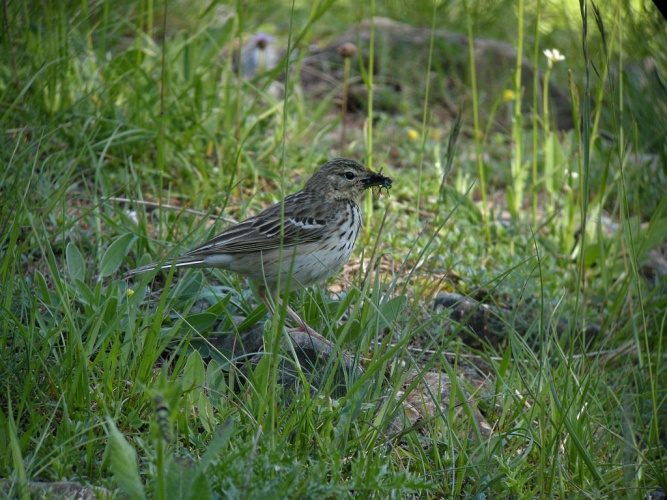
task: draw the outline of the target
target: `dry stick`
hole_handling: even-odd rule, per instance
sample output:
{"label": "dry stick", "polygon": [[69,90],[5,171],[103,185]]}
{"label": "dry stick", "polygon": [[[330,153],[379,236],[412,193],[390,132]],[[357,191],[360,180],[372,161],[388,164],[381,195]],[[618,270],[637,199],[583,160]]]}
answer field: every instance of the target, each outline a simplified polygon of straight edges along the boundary
{"label": "dry stick", "polygon": [[133,200],[128,198],[116,197],[108,197],[108,201],[124,203],[132,203],[146,206],[154,208],[158,208],[172,210],[210,218],[218,220],[219,219],[235,225],[239,222],[232,218],[224,216],[220,216],[192,209],[189,209],[172,205],[167,205],[159,203],[141,200]]}
{"label": "dry stick", "polygon": [[[426,349],[416,347],[408,346],[409,351],[425,354],[433,354],[440,353],[446,356],[453,357],[460,356],[458,357],[469,359],[475,359],[485,361],[488,359],[495,361],[502,361],[504,357],[494,356],[485,356],[456,352]],[[609,359],[613,359],[616,356],[625,355],[633,352],[631,348],[627,346],[622,346],[616,349],[606,350],[601,350],[575,354],[572,355],[573,359],[587,358],[599,356],[608,356]],[[392,347],[399,344],[390,344]],[[524,363],[528,361],[527,359],[523,359]],[[667,354],[662,357],[667,359]]]}

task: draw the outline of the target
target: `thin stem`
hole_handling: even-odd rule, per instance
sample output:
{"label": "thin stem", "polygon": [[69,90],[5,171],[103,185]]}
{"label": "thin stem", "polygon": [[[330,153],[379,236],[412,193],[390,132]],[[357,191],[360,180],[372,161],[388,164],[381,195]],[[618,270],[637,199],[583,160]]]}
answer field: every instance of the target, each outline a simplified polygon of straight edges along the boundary
{"label": "thin stem", "polygon": [[[374,24],[375,4],[375,0],[371,0],[370,34],[369,43],[369,53],[368,72],[366,82],[368,98],[367,105],[368,109],[367,113],[366,140],[367,157],[366,162],[368,168],[372,170],[373,142],[373,102],[374,98],[373,85],[374,61],[374,39],[375,29]],[[370,189],[366,196],[365,205],[366,222],[365,227],[365,238],[367,241],[370,229],[373,211],[373,202],[372,193]]]}
{"label": "thin stem", "polygon": [[472,96],[473,118],[475,149],[480,182],[480,188],[482,204],[481,213],[484,220],[485,235],[487,244],[490,245],[491,241],[490,218],[487,209],[486,179],[481,140],[482,134],[479,123],[479,114],[475,64],[474,43],[472,16],[469,9],[467,0],[463,2],[466,15],[466,19],[468,40],[468,49]]}
{"label": "thin stem", "polygon": [[522,86],[521,86],[523,43],[523,28],[524,4],[523,0],[518,0],[518,17],[516,54],[515,79],[515,92],[516,98],[514,102],[513,131],[514,153],[511,165],[511,188],[509,192],[511,196],[509,205],[509,209],[513,219],[517,219],[522,203],[525,172],[523,172],[523,154],[522,156],[523,144],[522,111]]}
{"label": "thin stem", "polygon": [[343,92],[342,99],[341,122],[341,152],[345,151],[346,145],[346,137],[347,115],[348,97],[349,87],[350,65],[350,58],[345,56],[344,63]]}
{"label": "thin stem", "polygon": [[537,206],[538,200],[537,196],[538,190],[538,102],[539,78],[538,64],[539,54],[539,29],[541,9],[541,0],[537,0],[536,5],[536,14],[534,35],[533,72],[533,101],[532,124],[532,222],[534,227],[537,223]]}

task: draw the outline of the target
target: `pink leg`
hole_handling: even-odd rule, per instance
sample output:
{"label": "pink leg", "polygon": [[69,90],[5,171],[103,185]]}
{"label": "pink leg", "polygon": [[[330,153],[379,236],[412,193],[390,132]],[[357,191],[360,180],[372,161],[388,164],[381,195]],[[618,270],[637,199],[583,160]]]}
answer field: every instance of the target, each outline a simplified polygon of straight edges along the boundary
{"label": "pink leg", "polygon": [[259,286],[258,289],[258,294],[260,298],[267,308],[269,312],[273,315],[275,311],[274,312],[273,308],[268,300],[266,296],[266,291],[264,286]]}
{"label": "pink leg", "polygon": [[[287,304],[286,309],[287,314],[297,323],[298,327],[293,329],[288,329],[291,331],[298,331],[307,333],[309,336],[327,344],[331,344],[329,341],[311,327]],[[266,289],[261,285],[258,289],[258,295],[269,311],[273,314],[276,314],[272,307],[266,296]],[[280,306],[283,302],[278,297],[277,301]]]}

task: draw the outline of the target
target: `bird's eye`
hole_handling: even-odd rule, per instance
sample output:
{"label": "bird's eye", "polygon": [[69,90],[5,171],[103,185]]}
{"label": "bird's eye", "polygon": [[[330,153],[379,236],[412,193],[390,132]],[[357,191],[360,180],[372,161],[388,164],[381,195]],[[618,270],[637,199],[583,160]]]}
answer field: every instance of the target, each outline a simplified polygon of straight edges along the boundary
{"label": "bird's eye", "polygon": [[347,180],[352,180],[355,178],[355,174],[354,173],[350,171],[347,171],[342,174]]}

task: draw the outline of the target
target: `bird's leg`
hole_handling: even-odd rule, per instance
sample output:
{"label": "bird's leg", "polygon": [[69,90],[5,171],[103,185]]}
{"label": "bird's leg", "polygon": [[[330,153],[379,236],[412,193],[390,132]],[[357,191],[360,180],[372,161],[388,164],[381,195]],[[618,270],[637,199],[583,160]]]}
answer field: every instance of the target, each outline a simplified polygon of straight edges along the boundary
{"label": "bird's leg", "polygon": [[266,289],[264,286],[260,285],[259,287],[258,285],[258,294],[260,298],[267,308],[267,309],[273,316],[275,312],[267,297],[266,296]]}
{"label": "bird's leg", "polygon": [[327,344],[331,344],[327,339],[317,332],[304,321],[287,303],[286,310],[287,314],[295,320],[298,326],[298,327],[291,330],[295,331],[299,331],[307,333],[311,337],[319,340]]}
{"label": "bird's leg", "polygon": [[[288,331],[295,331],[304,332],[313,338],[330,345],[330,342],[306,323],[287,303],[286,306],[286,311],[289,316],[294,319],[298,326],[295,328],[288,329]],[[269,293],[264,286],[258,286],[258,294],[260,298],[272,315],[276,314],[266,295]],[[279,307],[282,305],[282,301],[279,296],[276,301]]]}

